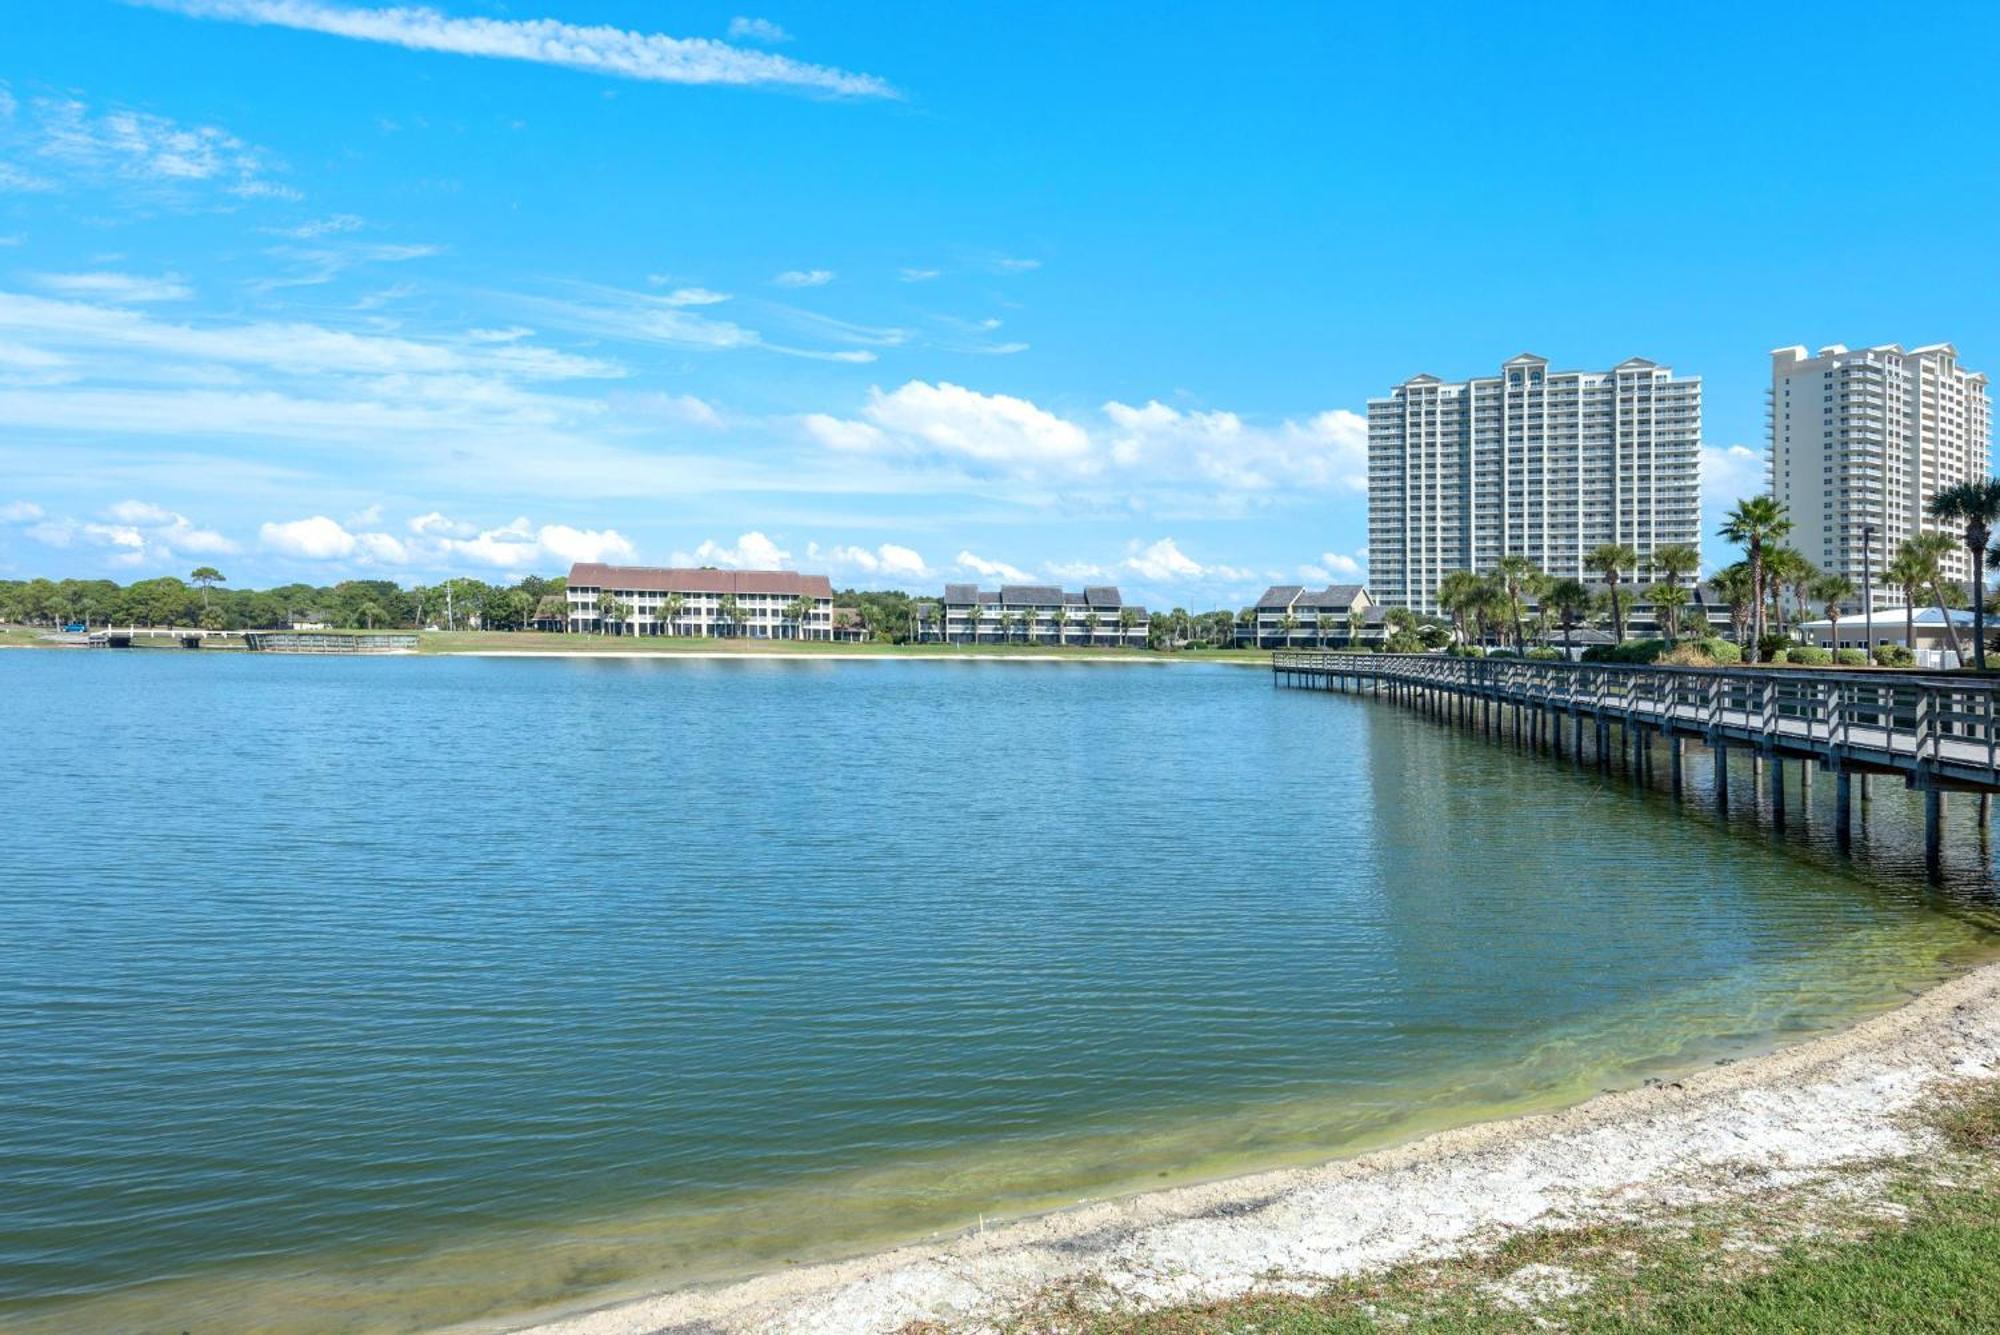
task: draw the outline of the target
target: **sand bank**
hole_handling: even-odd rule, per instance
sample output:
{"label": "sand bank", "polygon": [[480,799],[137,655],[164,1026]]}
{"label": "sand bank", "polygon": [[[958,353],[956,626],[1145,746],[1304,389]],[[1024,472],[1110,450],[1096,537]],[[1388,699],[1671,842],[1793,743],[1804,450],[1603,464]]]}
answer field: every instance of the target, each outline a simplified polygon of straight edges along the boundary
{"label": "sand bank", "polygon": [[1272,1172],[1111,1200],[848,1261],[804,1267],[724,1285],[668,1293],[519,1327],[548,1335],[626,1335],[675,1329],[733,1332],[893,1332],[920,1320],[971,1330],[990,1329],[1054,1284],[1089,1282],[1137,1308],[1230,1297],[1263,1287],[1315,1287],[1318,1281],[1473,1247],[1501,1230],[1713,1198],[1801,1173],[1918,1151],[1922,1140],[1907,1115],[1929,1089],[1952,1080],[2000,1075],[2000,964],[1983,967],[1849,1030],[1640,1090],[1604,1094],[1568,1110],[1442,1132],[1397,1148],[1307,1169]]}

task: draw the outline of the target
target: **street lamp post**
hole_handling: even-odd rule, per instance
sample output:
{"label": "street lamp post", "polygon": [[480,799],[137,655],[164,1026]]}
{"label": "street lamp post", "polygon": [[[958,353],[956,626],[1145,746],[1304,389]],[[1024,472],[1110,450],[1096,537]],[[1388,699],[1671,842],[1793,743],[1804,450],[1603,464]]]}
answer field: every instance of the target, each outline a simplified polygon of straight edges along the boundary
{"label": "street lamp post", "polygon": [[1874,647],[1872,623],[1873,602],[1872,597],[1872,549],[1875,526],[1866,523],[1862,528],[1864,543],[1863,559],[1864,571],[1863,587],[1866,643],[1865,652],[1872,664]]}

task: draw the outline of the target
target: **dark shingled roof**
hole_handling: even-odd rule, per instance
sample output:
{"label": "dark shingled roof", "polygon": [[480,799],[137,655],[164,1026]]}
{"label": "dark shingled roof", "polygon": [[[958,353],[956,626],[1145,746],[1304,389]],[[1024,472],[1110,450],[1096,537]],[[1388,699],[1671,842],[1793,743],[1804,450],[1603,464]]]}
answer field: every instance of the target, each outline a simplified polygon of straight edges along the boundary
{"label": "dark shingled roof", "polygon": [[1364,586],[1357,584],[1331,585],[1321,591],[1301,594],[1295,606],[1303,610],[1315,610],[1348,611],[1364,590]]}
{"label": "dark shingled roof", "polygon": [[731,571],[727,570],[617,566],[598,563],[574,563],[568,577],[568,586],[636,591],[729,594],[770,594],[831,599],[832,591],[829,579],[823,575],[809,575],[788,571]]}
{"label": "dark shingled roof", "polygon": [[1092,608],[1106,608],[1115,610],[1123,606],[1120,590],[1115,586],[1093,586],[1083,589],[1083,600]]}
{"label": "dark shingled roof", "polygon": [[969,604],[977,601],[977,586],[972,584],[947,584],[944,590],[943,601],[948,604]]}
{"label": "dark shingled roof", "polygon": [[1054,586],[1014,585],[1003,585],[999,591],[999,600],[1005,606],[1043,606],[1060,604],[1063,600],[1062,590]]}
{"label": "dark shingled roof", "polygon": [[1279,611],[1288,610],[1294,601],[1303,590],[1303,586],[1289,585],[1269,587],[1258,601],[1255,608],[1259,611]]}

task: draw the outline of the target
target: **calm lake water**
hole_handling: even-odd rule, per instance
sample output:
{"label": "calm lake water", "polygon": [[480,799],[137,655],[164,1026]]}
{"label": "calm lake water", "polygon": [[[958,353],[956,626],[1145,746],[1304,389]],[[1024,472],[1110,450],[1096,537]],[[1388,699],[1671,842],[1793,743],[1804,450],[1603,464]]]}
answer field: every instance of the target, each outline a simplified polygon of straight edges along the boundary
{"label": "calm lake water", "polygon": [[1992,953],[1983,864],[1945,895],[1921,889],[1905,793],[1882,782],[1852,864],[1795,813],[1786,841],[1555,763],[1468,738],[1371,701],[1274,689],[1266,671],[1217,665],[275,659],[202,653],[0,653],[8,827],[0,938],[0,1325],[18,1329],[397,1330],[507,1315],[813,1258],[1114,1191],[1320,1157],[1453,1122],[1560,1102],[1851,1020]]}

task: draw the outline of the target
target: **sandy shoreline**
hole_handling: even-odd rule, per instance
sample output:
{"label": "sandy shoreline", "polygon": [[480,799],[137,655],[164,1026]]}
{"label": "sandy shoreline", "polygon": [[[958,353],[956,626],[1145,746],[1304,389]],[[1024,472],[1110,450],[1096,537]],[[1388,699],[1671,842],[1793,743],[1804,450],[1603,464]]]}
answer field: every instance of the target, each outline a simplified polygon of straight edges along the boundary
{"label": "sandy shoreline", "polygon": [[1319,1281],[1473,1247],[1495,1231],[1626,1212],[1644,1205],[1721,1197],[1791,1175],[1916,1151],[1922,1140],[1906,1115],[1927,1090],[1951,1080],[2000,1076],[2000,964],[1988,964],[1852,1028],[1660,1085],[1601,1095],[1568,1109],[1431,1134],[1403,1146],[1305,1169],[1280,1170],[1107,1201],[846,1261],[798,1267],[737,1282],[671,1292],[513,1327],[546,1335],[631,1335],[677,1328],[724,1332],[894,1332],[919,1320],[956,1329],[989,1330],[1053,1285],[1086,1281],[1138,1308],[1237,1296],[1254,1289],[1313,1288]]}

